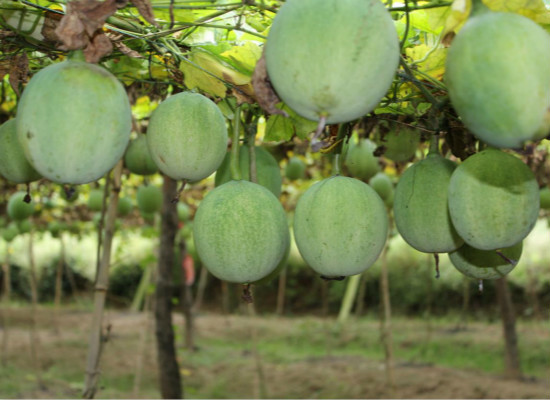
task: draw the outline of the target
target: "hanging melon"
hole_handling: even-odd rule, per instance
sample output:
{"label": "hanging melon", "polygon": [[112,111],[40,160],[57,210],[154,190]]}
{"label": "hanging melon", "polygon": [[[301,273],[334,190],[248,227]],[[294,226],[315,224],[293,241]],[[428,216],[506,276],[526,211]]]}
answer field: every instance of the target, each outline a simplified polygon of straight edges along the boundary
{"label": "hanging melon", "polygon": [[149,150],[154,162],[163,173],[176,180],[184,179],[192,181],[200,180],[209,176],[220,166],[226,154],[228,137],[224,116],[216,104],[201,94],[188,92],[182,92],[168,98],[157,107],[151,116],[146,137]]}
{"label": "hanging melon", "polygon": [[7,208],[7,213],[12,220],[19,221],[29,218],[34,212],[35,210],[35,204],[31,201],[27,203],[25,200],[27,193],[23,192],[17,192],[9,197]]}
{"label": "hanging melon", "polygon": [[453,40],[447,56],[445,78],[451,102],[467,128],[481,140],[495,147],[508,148],[520,148],[526,140],[535,140],[546,136],[550,130],[550,35],[540,26],[532,20],[519,14],[504,12],[493,12],[482,6],[469,19]]}
{"label": "hanging melon", "polygon": [[492,250],[480,250],[472,247],[466,244],[456,251],[449,253],[449,257],[454,267],[463,274],[473,279],[491,280],[504,277],[514,269],[519,261],[522,251],[522,241],[513,246],[503,249],[499,252]]}
{"label": "hanging melon", "polygon": [[129,141],[131,126],[131,111],[129,101],[123,86],[112,74],[100,66],[77,60],[78,54],[74,54],[75,58],[51,65],[41,70],[33,76],[23,93],[18,105],[17,124],[17,135],[29,162],[40,174],[54,182],[72,184],[80,184],[96,181],[111,169],[122,156]]}
{"label": "hanging melon", "polygon": [[380,171],[380,167],[378,162],[378,158],[373,153],[376,148],[376,145],[368,139],[361,139],[356,143],[350,141],[349,147],[345,159],[345,164],[351,176],[363,180],[367,181],[370,179]]}
{"label": "hanging melon", "polygon": [[380,254],[385,244],[388,230],[388,217],[385,205],[375,191],[368,185],[356,179],[339,176],[334,176],[316,183],[307,190],[298,200],[294,217],[294,233],[297,246],[303,258],[311,268],[323,276],[330,278],[337,278],[361,273],[373,264]]}
{"label": "hanging melon", "polygon": [[35,170],[25,157],[24,152],[17,137],[16,124],[16,119],[10,119],[0,126],[0,175],[15,183],[28,183],[40,179],[41,175]]}
{"label": "hanging melon", "polygon": [[265,46],[265,58],[269,77],[277,94],[288,106],[303,117],[316,121],[323,119],[328,123],[346,122],[361,117],[374,109],[391,86],[399,61],[399,44],[394,22],[382,3],[378,0],[289,0],[283,4],[274,19]]}
{"label": "hanging melon", "polygon": [[151,156],[148,148],[145,135],[139,133],[138,137],[130,142],[124,156],[124,161],[125,165],[131,173],[138,175],[150,175],[158,172],[158,168]]}

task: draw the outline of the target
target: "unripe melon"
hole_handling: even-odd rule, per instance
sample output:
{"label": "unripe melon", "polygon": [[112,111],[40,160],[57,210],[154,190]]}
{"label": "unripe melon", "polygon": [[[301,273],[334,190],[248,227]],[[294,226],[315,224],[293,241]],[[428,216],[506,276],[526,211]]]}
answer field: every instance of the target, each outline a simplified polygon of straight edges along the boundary
{"label": "unripe melon", "polygon": [[93,189],[95,190],[91,190],[89,195],[88,202],[88,208],[92,211],[97,212],[102,210],[103,206],[104,190],[100,189]]}
{"label": "unripe melon", "polygon": [[161,171],[170,177],[177,180],[184,179],[195,181],[208,177],[220,166],[226,154],[228,137],[224,116],[216,104],[201,94],[188,92],[182,92],[168,98],[158,106],[151,116],[146,137],[149,150],[154,161]]}
{"label": "unripe melon", "polygon": [[27,158],[37,171],[45,177],[57,183],[81,184],[96,181],[112,168],[122,156],[128,144],[131,128],[131,111],[129,101],[123,86],[111,73],[97,65],[71,59],[46,67],[33,76],[23,93],[18,105],[17,126],[17,133]]}
{"label": "unripe melon", "polygon": [[8,226],[2,229],[2,237],[5,241],[9,243],[10,242],[19,234],[19,231],[16,224],[12,222],[12,223],[8,224]]}
{"label": "unripe melon", "polygon": [[388,218],[385,205],[375,191],[368,185],[356,179],[339,176],[335,176],[316,183],[307,190],[298,200],[294,217],[294,231],[296,243],[301,254],[310,267],[320,274],[327,277],[342,277],[361,273],[375,262],[382,250],[386,241],[388,226]]}
{"label": "unripe melon", "polygon": [[49,221],[47,228],[53,238],[59,238],[64,230],[68,229],[67,228],[64,223],[55,220],[50,222]]}
{"label": "unripe melon", "polygon": [[393,183],[390,177],[386,174],[382,172],[379,172],[369,180],[369,184],[377,193],[385,203],[392,195],[394,190]]}
{"label": "unripe melon", "polygon": [[548,187],[543,187],[545,188],[540,189],[540,208],[546,210],[550,209],[550,188]]}
{"label": "unripe melon", "polygon": [[539,190],[534,174],[519,158],[496,149],[489,148],[468,158],[454,171],[449,184],[449,210],[453,224],[459,234],[470,246],[484,250],[500,249],[512,246],[525,238],[535,225],[539,210]]}
{"label": "unripe melon", "polygon": [[384,146],[385,149],[383,155],[387,159],[397,162],[402,162],[407,161],[413,158],[415,154],[421,138],[421,135],[419,131],[412,129],[400,128],[402,129],[394,129],[382,135],[379,131],[375,136],[374,141],[379,146]]}
{"label": "unripe melon", "polygon": [[22,220],[18,220],[16,223],[19,233],[22,234],[28,233],[31,231],[32,227],[31,221],[28,219],[24,219]]}
{"label": "unripe melon", "polygon": [[521,256],[522,250],[522,241],[515,245],[501,250],[502,256],[498,254],[496,250],[480,250],[472,247],[466,244],[456,251],[449,253],[449,257],[455,268],[463,274],[471,278],[487,280],[497,279],[505,276],[515,268]]}
{"label": "unripe melon", "polygon": [[374,109],[388,90],[393,80],[399,60],[399,44],[394,22],[382,3],[378,0],[292,0],[284,3],[275,17],[265,45],[265,55],[268,74],[276,92],[287,105],[303,117],[316,121],[325,116],[328,123],[346,122],[361,117]]}
{"label": "unripe melon", "polygon": [[34,202],[27,203],[24,200],[27,195],[26,192],[17,192],[9,197],[7,208],[7,213],[12,220],[18,221],[26,219],[31,216],[34,212],[35,206]]}
{"label": "unripe melon", "polygon": [[140,186],[137,191],[137,204],[141,214],[144,216],[144,214],[152,214],[160,211],[162,207],[163,195],[161,190],[159,187],[152,185],[146,186]]}
{"label": "unripe melon", "polygon": [[349,148],[346,155],[345,164],[349,172],[353,177],[367,181],[380,171],[380,167],[378,163],[378,157],[374,156],[373,153],[376,148],[376,145],[368,139],[362,139],[357,143],[350,142]]}
{"label": "unripe melon", "polygon": [[[282,188],[282,178],[279,165],[273,155],[263,147],[255,146],[256,166],[257,183],[270,190],[276,197],[280,196]],[[231,180],[231,171],[230,167],[231,157],[231,152],[228,151],[222,163],[216,172],[215,181],[215,185],[219,186]],[[250,172],[249,165],[250,159],[249,148],[246,144],[239,148],[239,167],[242,180],[250,180]]]}
{"label": "unripe melon", "polygon": [[510,148],[518,148],[523,146],[524,141],[538,139],[547,135],[550,129],[550,35],[541,27],[529,18],[514,13],[486,11],[472,16],[453,40],[447,55],[445,79],[452,104],[466,126],[481,140],[495,147]]}
{"label": "unripe melon", "polygon": [[117,215],[120,217],[124,217],[130,214],[133,208],[133,204],[132,200],[128,197],[122,197],[118,199],[117,208]]}
{"label": "unripe melon", "polygon": [[430,153],[425,159],[412,165],[403,173],[398,182],[395,192],[393,209],[396,226],[398,231],[407,243],[419,251],[429,253],[444,253],[453,251],[460,247],[464,242],[453,226],[449,213],[448,198],[449,185],[451,177],[457,166],[454,162],[443,157],[437,153]]}
{"label": "unripe melon", "polygon": [[277,266],[285,255],[289,242],[289,232],[286,217],[282,206],[274,195],[263,186],[246,181],[240,180],[228,182],[216,188],[208,194],[200,204],[196,213],[193,226],[194,241],[199,257],[213,275],[223,280],[240,283],[249,283],[257,281],[269,275]]}
{"label": "unripe melon", "polygon": [[25,157],[23,149],[20,144],[17,135],[15,119],[10,119],[0,126],[0,175],[4,176],[7,180],[17,183],[28,183],[40,179],[41,175],[35,170]]}
{"label": "unripe melon", "polygon": [[290,157],[285,168],[285,175],[287,179],[291,180],[304,179],[306,176],[306,165],[304,161],[297,157]]}
{"label": "unripe melon", "polygon": [[158,168],[150,154],[147,144],[146,136],[139,133],[138,137],[130,142],[124,156],[124,162],[129,171],[137,175],[150,175],[158,172]]}
{"label": "unripe melon", "polygon": [[73,203],[79,198],[79,194],[80,194],[77,186],[69,186],[65,187],[61,186],[59,188],[60,193],[60,197],[68,203]]}

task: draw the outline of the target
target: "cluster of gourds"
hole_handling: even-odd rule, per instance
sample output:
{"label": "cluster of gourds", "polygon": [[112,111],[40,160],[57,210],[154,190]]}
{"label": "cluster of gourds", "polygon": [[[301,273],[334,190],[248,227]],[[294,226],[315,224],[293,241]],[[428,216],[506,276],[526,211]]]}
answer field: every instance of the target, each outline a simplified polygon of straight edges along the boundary
{"label": "cluster of gourds", "polygon": [[[0,138],[0,173],[14,182],[28,182],[43,177],[63,184],[82,184],[98,180],[126,154],[126,165],[138,173],[149,174],[158,170],[176,180],[199,181],[219,169],[226,156],[228,137],[224,116],[214,102],[197,93],[183,92],[169,97],[152,113],[146,135],[129,144],[132,112],[123,86],[105,69],[84,62],[77,51],[68,60],[44,68],[30,80],[19,103],[16,121],[4,124]],[[319,122],[318,136],[325,123],[350,122],[372,111],[390,88],[400,59],[400,45],[392,17],[379,0],[288,0],[274,19],[265,48],[266,69],[276,94],[299,115]],[[487,148],[458,165],[440,156],[436,138],[428,156],[405,171],[395,192],[394,210],[397,229],[412,246],[427,253],[451,252],[451,259],[458,269],[475,253],[481,251],[487,266],[497,266],[497,274],[474,275],[485,278],[502,275],[519,257],[521,242],[535,224],[539,206],[539,190],[534,176],[519,158],[495,148]],[[486,144],[500,148],[521,147],[525,141],[541,139],[550,129],[550,36],[534,22],[520,15],[490,11],[476,1],[473,14],[451,44],[448,54],[446,79],[452,104],[468,129]],[[251,283],[272,273],[288,253],[290,238],[285,214],[275,191],[280,182],[231,181],[229,174],[218,173],[218,186],[207,195],[196,212],[193,237],[199,256],[215,276],[232,282]],[[361,273],[376,261],[387,239],[388,215],[383,201],[373,188],[359,180],[337,175],[312,185],[300,198],[295,211],[294,232],[297,245],[306,262],[323,276],[335,278]],[[245,163],[248,149],[242,148],[240,160]],[[151,159],[131,155],[142,154],[145,148]],[[418,144],[418,133],[410,140]]]}

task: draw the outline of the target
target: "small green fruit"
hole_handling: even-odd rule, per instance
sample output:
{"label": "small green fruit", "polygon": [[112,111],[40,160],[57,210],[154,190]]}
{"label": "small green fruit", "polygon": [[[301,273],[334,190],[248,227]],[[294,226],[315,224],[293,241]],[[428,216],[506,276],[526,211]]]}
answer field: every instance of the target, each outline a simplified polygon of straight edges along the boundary
{"label": "small green fruit", "polygon": [[291,180],[304,179],[306,176],[306,164],[300,158],[296,157],[290,157],[285,168],[285,175],[287,179]]}
{"label": "small green fruit", "polygon": [[378,157],[374,156],[373,153],[376,148],[376,145],[368,139],[361,139],[357,144],[350,142],[349,148],[346,156],[345,163],[346,166],[351,175],[356,178],[367,181],[380,171],[380,167],[378,163]]}
{"label": "small green fruit", "polygon": [[41,175],[35,170],[25,157],[23,149],[20,144],[17,135],[15,119],[10,119],[0,126],[0,174],[10,181],[17,183],[28,183],[40,179]]}
{"label": "small green fruit", "polygon": [[546,210],[550,209],[550,188],[548,187],[543,187],[545,188],[540,189],[540,208]]}
{"label": "small green fruit", "polygon": [[162,207],[163,195],[161,190],[159,187],[152,185],[146,186],[140,186],[137,191],[137,200],[138,208],[143,216],[145,214],[152,214],[156,213],[160,211]]}
{"label": "small green fruit", "polygon": [[120,217],[124,217],[130,214],[133,208],[133,204],[132,200],[128,197],[122,197],[118,199],[117,210],[117,215]]}
{"label": "small green fruit", "polygon": [[147,144],[146,136],[142,134],[138,134],[138,137],[130,142],[124,156],[124,162],[127,169],[132,173],[138,175],[150,175],[158,172],[158,168],[150,154]]}
{"label": "small green fruit", "polygon": [[104,190],[100,189],[95,189],[91,191],[90,192],[88,200],[88,208],[92,211],[96,212],[101,211],[103,206]]}
{"label": "small green fruit", "polygon": [[385,203],[392,195],[394,190],[393,183],[390,177],[386,173],[380,172],[374,176],[370,179],[369,184],[377,193]]}
{"label": "small green fruit", "polygon": [[384,146],[385,149],[383,155],[387,159],[397,162],[402,162],[411,160],[414,156],[420,142],[421,136],[417,130],[401,128],[402,129],[394,129],[382,135],[378,131],[374,139],[375,143],[379,146]]}
{"label": "small green fruit", "polygon": [[178,202],[177,207],[178,218],[180,222],[187,222],[190,218],[191,211],[189,207],[186,203]]}
{"label": "small green fruit", "polygon": [[34,212],[35,208],[34,202],[27,203],[24,200],[28,193],[22,192],[16,192],[9,198],[7,208],[7,212],[10,218],[15,221],[19,221],[24,220],[31,216]]}
{"label": "small green fruit", "polygon": [[6,227],[2,229],[2,237],[5,241],[9,243],[10,242],[19,234],[19,230],[16,224],[12,222]]}

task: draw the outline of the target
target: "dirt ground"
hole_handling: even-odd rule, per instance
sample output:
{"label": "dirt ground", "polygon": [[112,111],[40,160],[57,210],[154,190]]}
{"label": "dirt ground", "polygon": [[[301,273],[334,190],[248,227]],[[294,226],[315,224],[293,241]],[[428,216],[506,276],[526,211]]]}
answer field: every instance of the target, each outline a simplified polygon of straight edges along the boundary
{"label": "dirt ground", "polygon": [[[187,398],[258,398],[262,395],[268,398],[509,398],[549,399],[550,395],[550,381],[537,380],[511,381],[500,376],[428,365],[397,361],[393,374],[394,388],[388,385],[384,364],[358,355],[305,357],[294,361],[278,362],[261,360],[262,381],[258,372],[258,360],[250,349],[236,348],[229,357],[209,358],[200,350],[192,356],[182,350],[179,356]],[[32,376],[37,376],[30,354],[28,323],[29,310],[10,310],[9,348],[4,361],[18,370],[28,370],[26,374],[8,376],[8,369],[0,369],[0,398],[80,398],[87,347],[90,313],[79,311],[64,311],[56,320],[50,310],[40,312],[37,323],[39,343],[37,349],[41,367],[39,380]],[[110,339],[102,357],[102,388],[97,395],[102,398],[158,398],[155,346],[152,322],[141,315],[110,311],[105,317],[111,328]],[[198,340],[222,341],[227,337],[236,337],[250,331],[251,319],[241,316],[226,316],[206,314],[196,318]],[[289,318],[263,318],[255,321],[260,336],[264,332],[275,332],[279,335],[289,335],[296,328],[294,320]],[[18,386],[8,379],[25,379],[27,384]],[[175,318],[175,326],[181,326],[181,319],[178,314]],[[7,390],[9,384],[19,388],[13,392]]]}

